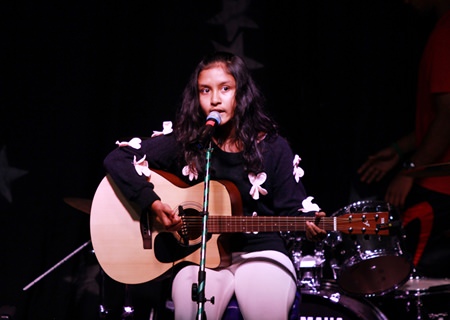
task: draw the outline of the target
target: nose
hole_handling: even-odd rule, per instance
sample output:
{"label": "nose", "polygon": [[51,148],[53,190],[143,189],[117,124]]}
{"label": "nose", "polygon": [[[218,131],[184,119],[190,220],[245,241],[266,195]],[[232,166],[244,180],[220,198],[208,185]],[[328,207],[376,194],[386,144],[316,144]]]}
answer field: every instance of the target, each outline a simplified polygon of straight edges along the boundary
{"label": "nose", "polygon": [[213,105],[217,105],[221,103],[220,93],[218,91],[214,90],[211,95],[211,104]]}

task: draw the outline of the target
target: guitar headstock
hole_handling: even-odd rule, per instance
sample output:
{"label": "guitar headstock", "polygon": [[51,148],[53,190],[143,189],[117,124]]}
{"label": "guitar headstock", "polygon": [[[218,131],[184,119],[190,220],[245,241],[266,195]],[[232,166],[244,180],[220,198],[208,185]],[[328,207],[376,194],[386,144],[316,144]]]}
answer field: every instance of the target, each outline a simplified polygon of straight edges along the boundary
{"label": "guitar headstock", "polygon": [[389,235],[389,229],[394,227],[394,223],[391,221],[389,212],[364,212],[360,213],[351,213],[340,215],[336,217],[337,230],[347,234],[353,234],[382,235]]}

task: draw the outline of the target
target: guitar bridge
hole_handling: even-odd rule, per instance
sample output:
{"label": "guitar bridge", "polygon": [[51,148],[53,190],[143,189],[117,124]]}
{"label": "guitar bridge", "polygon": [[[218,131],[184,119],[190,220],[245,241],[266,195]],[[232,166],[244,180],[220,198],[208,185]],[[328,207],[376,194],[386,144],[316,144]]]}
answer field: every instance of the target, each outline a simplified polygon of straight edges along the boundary
{"label": "guitar bridge", "polygon": [[181,206],[182,205],[178,206],[178,213],[180,217],[181,217],[183,222],[181,228],[179,232],[183,245],[188,246],[189,244],[189,233],[187,225],[184,220],[183,218],[187,215],[186,214],[183,207]]}

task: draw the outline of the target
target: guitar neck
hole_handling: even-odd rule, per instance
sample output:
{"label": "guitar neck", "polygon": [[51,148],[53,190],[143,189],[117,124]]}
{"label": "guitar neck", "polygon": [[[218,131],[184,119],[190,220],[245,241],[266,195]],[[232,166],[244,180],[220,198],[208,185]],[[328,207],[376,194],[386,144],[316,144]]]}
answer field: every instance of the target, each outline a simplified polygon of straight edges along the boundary
{"label": "guitar neck", "polygon": [[[258,216],[254,217],[248,216],[208,216],[207,225],[208,233],[256,232],[306,231],[306,221],[313,222],[319,227],[327,231],[341,231],[345,233],[357,233],[384,234],[388,233],[386,219],[379,219],[382,215],[386,218],[387,212],[379,212],[377,218],[372,218],[373,221],[369,221],[365,215],[361,214],[353,216],[349,215],[341,217],[323,217],[319,220],[314,217],[290,216]],[[196,229],[201,227],[201,216],[185,216],[183,218],[189,229]]]}

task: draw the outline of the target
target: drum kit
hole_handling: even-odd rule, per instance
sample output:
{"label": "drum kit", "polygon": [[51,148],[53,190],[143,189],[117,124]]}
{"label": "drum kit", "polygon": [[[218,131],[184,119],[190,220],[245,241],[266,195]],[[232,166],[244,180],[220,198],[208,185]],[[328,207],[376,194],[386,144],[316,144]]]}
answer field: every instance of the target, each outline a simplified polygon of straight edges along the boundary
{"label": "drum kit", "polygon": [[355,216],[370,212],[390,212],[390,235],[351,235],[330,231],[325,239],[316,243],[311,243],[298,233],[284,233],[283,236],[286,240],[297,274],[297,282],[301,294],[300,319],[361,319],[365,320],[400,319],[450,319],[450,279],[438,279],[416,276],[409,254],[402,249],[404,237],[401,225],[396,223],[398,217],[394,209],[386,202],[369,200],[355,202],[331,215],[336,217],[350,213]]}
{"label": "drum kit", "polygon": [[[353,203],[335,212],[332,216],[337,217],[350,213],[354,216],[363,215],[369,212],[389,212],[390,220],[389,235],[345,234],[330,231],[325,239],[316,243],[311,243],[298,233],[284,233],[283,235],[290,251],[291,257],[297,272],[297,283],[301,293],[300,320],[331,319],[361,319],[366,320],[379,319],[434,319],[439,320],[450,319],[450,278],[430,278],[417,276],[409,253],[403,250],[405,237],[397,212],[390,204],[382,201],[363,200]],[[417,178],[450,175],[450,163],[441,163],[411,169],[404,174]]]}

